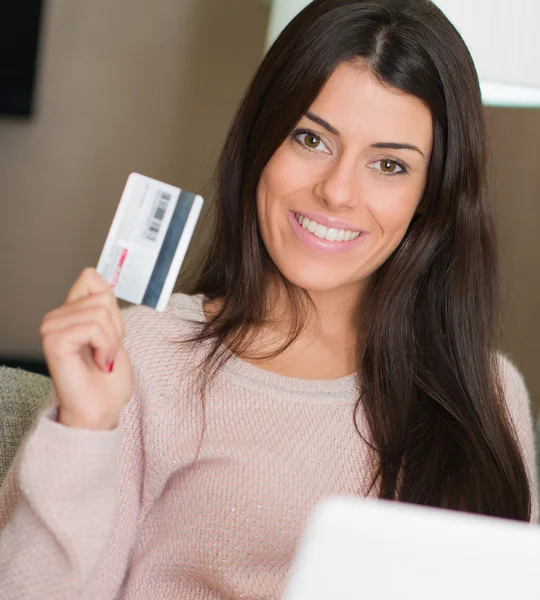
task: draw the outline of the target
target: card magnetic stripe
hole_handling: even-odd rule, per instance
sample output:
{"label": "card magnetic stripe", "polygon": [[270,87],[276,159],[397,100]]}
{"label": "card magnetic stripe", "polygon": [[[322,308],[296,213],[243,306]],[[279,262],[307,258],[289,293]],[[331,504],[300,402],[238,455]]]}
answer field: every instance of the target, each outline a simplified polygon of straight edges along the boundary
{"label": "card magnetic stripe", "polygon": [[196,197],[196,195],[182,190],[176,205],[160,251],[141,304],[156,308],[175,254],[189,215]]}

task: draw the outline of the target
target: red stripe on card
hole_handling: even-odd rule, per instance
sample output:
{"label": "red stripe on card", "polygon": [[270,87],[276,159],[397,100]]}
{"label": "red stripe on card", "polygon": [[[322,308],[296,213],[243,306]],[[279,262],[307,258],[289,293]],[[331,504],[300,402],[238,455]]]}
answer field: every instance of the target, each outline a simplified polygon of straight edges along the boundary
{"label": "red stripe on card", "polygon": [[128,251],[126,248],[123,248],[114,274],[113,279],[110,285],[113,289],[115,287],[118,281],[120,273],[125,261]]}

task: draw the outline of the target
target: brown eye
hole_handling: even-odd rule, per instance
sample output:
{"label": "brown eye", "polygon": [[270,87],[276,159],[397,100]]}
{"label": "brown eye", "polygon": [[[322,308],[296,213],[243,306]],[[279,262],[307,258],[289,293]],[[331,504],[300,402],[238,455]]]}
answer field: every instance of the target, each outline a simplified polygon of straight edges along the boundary
{"label": "brown eye", "polygon": [[394,173],[396,170],[397,165],[394,161],[388,160],[382,160],[381,163],[381,170],[386,173]]}
{"label": "brown eye", "polygon": [[390,177],[399,175],[403,174],[406,175],[409,171],[407,167],[399,162],[395,160],[389,159],[380,159],[375,162],[367,166],[377,171],[380,175]]}
{"label": "brown eye", "polygon": [[321,141],[321,139],[317,136],[313,134],[305,134],[304,139],[304,143],[307,147],[311,149],[315,149],[320,145]]}
{"label": "brown eye", "polygon": [[326,154],[332,154],[320,136],[308,130],[295,130],[292,134],[292,140],[300,146],[304,150],[319,154],[321,153]]}

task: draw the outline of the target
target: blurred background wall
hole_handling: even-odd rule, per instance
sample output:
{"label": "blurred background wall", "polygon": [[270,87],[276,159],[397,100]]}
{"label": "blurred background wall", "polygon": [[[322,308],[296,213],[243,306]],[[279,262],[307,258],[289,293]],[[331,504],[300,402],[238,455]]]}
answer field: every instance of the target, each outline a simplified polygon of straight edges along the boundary
{"label": "blurred background wall", "polygon": [[[31,120],[0,118],[0,277],[1,293],[0,332],[0,363],[24,363],[28,360],[42,360],[38,331],[41,316],[61,302],[73,280],[84,266],[95,265],[128,174],[133,170],[206,195],[219,149],[243,92],[260,61],[263,52],[269,9],[261,0],[119,0],[50,0],[45,6],[35,114]],[[537,411],[540,406],[540,275],[540,171],[536,165],[540,151],[540,110],[487,108],[487,115],[494,152],[495,203],[499,227],[504,278],[504,347],[524,374]],[[198,232],[205,227],[201,218]]]}
{"label": "blurred background wall", "polygon": [[519,368],[524,376],[532,398],[534,413],[540,412],[540,170],[539,166],[540,148],[540,109],[496,108],[486,108],[487,119],[493,153],[492,171],[494,190],[493,200],[497,219],[503,278],[503,348]]}
{"label": "blurred background wall", "polygon": [[252,0],[50,0],[45,5],[38,74],[35,114],[30,120],[0,117],[0,284],[1,288],[0,349],[1,359],[40,358],[39,324],[45,312],[62,302],[71,283],[85,265],[95,266],[128,174],[134,170],[204,195],[228,127],[242,95],[263,54],[269,7]]}

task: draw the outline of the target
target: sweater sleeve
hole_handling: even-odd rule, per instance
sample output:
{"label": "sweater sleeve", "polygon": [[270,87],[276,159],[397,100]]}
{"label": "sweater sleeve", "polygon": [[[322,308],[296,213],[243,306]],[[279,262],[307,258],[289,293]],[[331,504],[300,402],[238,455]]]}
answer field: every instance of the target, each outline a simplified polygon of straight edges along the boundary
{"label": "sweater sleeve", "polygon": [[[140,482],[142,469],[138,459],[137,441],[133,436],[137,427],[124,418],[114,431],[97,432],[65,427],[54,420],[56,409],[52,408],[43,415],[8,475],[0,492],[0,598],[55,599],[97,597],[98,579],[104,581],[108,589],[119,588],[123,579],[130,550],[133,544],[138,515]],[[128,417],[137,408],[134,398],[123,414]],[[114,548],[114,561],[104,561],[105,557]],[[106,578],[101,573],[105,567],[107,572]]]}
{"label": "sweater sleeve", "polygon": [[34,599],[58,600],[115,597],[122,584],[137,531],[143,473],[143,456],[140,411],[140,404],[136,393],[123,410],[118,427],[112,431],[92,431],[66,427],[56,421],[57,406],[49,407],[38,420],[36,426],[17,456],[0,491],[0,597],[7,600]]}
{"label": "sweater sleeve", "polygon": [[501,357],[500,364],[500,370],[507,403],[522,451],[529,478],[531,493],[531,521],[537,524],[539,515],[538,482],[534,434],[529,395],[523,377],[513,364],[505,357]]}

